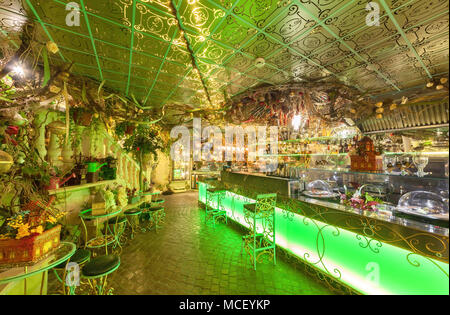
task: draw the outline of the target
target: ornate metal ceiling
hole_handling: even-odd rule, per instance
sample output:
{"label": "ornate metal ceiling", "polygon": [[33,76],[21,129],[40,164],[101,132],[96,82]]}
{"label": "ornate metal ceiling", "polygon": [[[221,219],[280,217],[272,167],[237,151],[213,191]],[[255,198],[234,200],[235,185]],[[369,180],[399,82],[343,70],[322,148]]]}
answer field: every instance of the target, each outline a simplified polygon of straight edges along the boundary
{"label": "ornate metal ceiling", "polygon": [[[17,45],[17,27],[27,18],[37,23],[40,33],[36,39],[45,42],[50,40],[59,44],[60,54],[53,56],[52,63],[75,61],[74,72],[106,82],[105,86],[119,91],[128,96],[133,95],[145,106],[154,107],[168,103],[210,107],[220,106],[226,99],[262,84],[275,85],[307,81],[340,82],[372,94],[395,93],[426,83],[431,77],[447,75],[449,52],[449,2],[445,0],[378,0],[380,11],[380,26],[366,26],[367,1],[347,0],[87,0],[23,0],[24,10],[13,0],[0,0],[0,15],[1,39],[8,39],[9,45]],[[66,25],[66,5],[70,2],[77,2],[80,8],[80,26]],[[257,58],[264,58],[265,63],[261,68],[256,65]]]}

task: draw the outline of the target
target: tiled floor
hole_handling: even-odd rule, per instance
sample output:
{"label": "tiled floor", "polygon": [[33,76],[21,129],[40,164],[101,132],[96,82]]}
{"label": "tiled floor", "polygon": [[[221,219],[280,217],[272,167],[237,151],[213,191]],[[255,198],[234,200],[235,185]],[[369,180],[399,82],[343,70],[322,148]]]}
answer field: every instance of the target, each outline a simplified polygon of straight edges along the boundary
{"label": "tiled floor", "polygon": [[257,272],[253,270],[251,262],[245,254],[240,254],[241,237],[244,232],[232,225],[218,224],[215,229],[204,224],[204,212],[197,206],[197,191],[169,196],[165,196],[166,222],[163,229],[140,234],[123,249],[120,268],[107,279],[114,288],[114,294],[255,294],[334,294],[307,274],[287,263],[279,253],[276,267],[268,262],[257,265]]}

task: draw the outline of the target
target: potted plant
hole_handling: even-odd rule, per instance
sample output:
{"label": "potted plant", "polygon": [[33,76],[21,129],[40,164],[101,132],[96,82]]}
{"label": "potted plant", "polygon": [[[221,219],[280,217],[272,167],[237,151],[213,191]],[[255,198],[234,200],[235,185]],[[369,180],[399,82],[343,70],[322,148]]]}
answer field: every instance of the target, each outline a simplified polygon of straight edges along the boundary
{"label": "potted plant", "polygon": [[156,156],[158,150],[162,151],[165,147],[161,135],[161,130],[158,126],[153,124],[149,125],[145,124],[140,124],[132,135],[125,139],[123,146],[125,150],[134,154],[139,163],[140,167],[139,182],[142,191],[143,186],[142,177],[142,170],[143,156],[150,154]]}
{"label": "potted plant", "polygon": [[62,217],[62,214],[50,209],[39,202],[28,203],[25,208],[9,217],[3,217],[0,222],[3,222],[0,228],[0,264],[12,264],[28,262],[36,262],[46,257],[51,251],[59,246],[60,238],[61,225],[58,224],[58,220]]}
{"label": "potted plant", "polygon": [[111,180],[116,179],[117,165],[117,161],[118,160],[113,157],[109,156],[103,160],[103,162],[107,164],[101,168],[100,177],[104,180]]}
{"label": "potted plant", "polygon": [[129,136],[133,134],[136,128],[135,124],[130,123],[126,121],[124,121],[122,122],[117,124],[115,128],[115,132],[117,136],[117,137],[122,138],[125,136]]}
{"label": "potted plant", "polygon": [[77,107],[73,109],[73,119],[76,125],[84,126],[88,126],[91,124],[93,116],[93,113],[84,108],[78,107]]}

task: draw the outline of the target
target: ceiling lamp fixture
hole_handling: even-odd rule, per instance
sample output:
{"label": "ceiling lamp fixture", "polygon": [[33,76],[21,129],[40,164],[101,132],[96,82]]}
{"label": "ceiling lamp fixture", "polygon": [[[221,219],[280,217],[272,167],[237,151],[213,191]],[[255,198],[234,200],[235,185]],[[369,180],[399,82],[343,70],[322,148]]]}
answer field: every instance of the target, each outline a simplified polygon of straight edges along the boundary
{"label": "ceiling lamp fixture", "polygon": [[261,68],[265,66],[265,59],[260,57],[258,58],[256,58],[255,63],[255,67],[257,68]]}
{"label": "ceiling lamp fixture", "polygon": [[13,73],[20,77],[24,77],[25,76],[25,72],[23,67],[18,63],[13,66],[12,73]]}

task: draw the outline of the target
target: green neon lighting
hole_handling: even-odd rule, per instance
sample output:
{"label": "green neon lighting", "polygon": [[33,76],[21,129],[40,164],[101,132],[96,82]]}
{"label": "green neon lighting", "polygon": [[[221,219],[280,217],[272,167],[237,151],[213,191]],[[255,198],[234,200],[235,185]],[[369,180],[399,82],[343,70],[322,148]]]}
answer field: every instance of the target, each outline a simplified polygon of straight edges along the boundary
{"label": "green neon lighting", "polygon": [[[363,294],[392,294],[403,295],[430,294],[449,295],[449,265],[445,263],[416,254],[407,250],[374,240],[369,238],[367,245],[364,236],[290,212],[276,207],[276,244],[294,255]],[[243,211],[243,205],[254,200],[228,191],[222,203],[229,218],[246,227]],[[205,203],[207,183],[199,183],[199,201]]]}
{"label": "green neon lighting", "polygon": [[[366,64],[369,64],[369,61],[363,57],[351,47],[341,38],[336,34],[326,25],[319,19],[309,10],[302,4],[297,0],[297,3],[303,10],[305,12],[315,21],[319,24],[329,33],[351,52],[362,61]],[[375,68],[374,72],[376,73],[388,83],[394,87],[397,91],[401,90],[390,80],[383,74],[377,70]]]}
{"label": "green neon lighting", "polygon": [[[26,2],[29,7],[32,11],[35,16],[42,27],[44,31],[50,40],[50,41],[54,42],[53,38],[49,32],[47,28],[32,4],[31,4],[30,0],[26,0]],[[58,53],[64,62],[66,62],[66,60],[62,54],[60,50]]]}
{"label": "green neon lighting", "polygon": [[129,49],[129,66],[127,84],[126,91],[126,95],[127,97],[129,93],[131,74],[132,63],[133,57],[134,37],[135,24],[136,10],[136,1],[133,1],[132,14],[131,36],[131,41]]}
{"label": "green neon lighting", "polygon": [[429,78],[433,78],[432,77],[428,69],[425,65],[422,59],[412,45],[405,33],[402,29],[393,15],[389,7],[385,2],[384,0],[379,0],[386,11],[390,19],[395,26],[407,45],[413,53],[423,68],[426,72]]}
{"label": "green neon lighting", "polygon": [[100,63],[95,44],[94,38],[92,32],[84,3],[84,1],[82,0],[80,0],[80,5],[81,3],[83,13],[85,18],[86,24],[93,49],[94,54],[96,59],[97,64],[100,78],[101,81],[103,81],[103,75]]}

